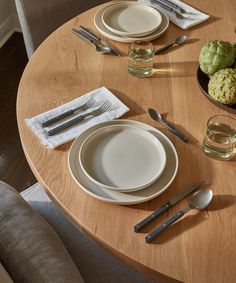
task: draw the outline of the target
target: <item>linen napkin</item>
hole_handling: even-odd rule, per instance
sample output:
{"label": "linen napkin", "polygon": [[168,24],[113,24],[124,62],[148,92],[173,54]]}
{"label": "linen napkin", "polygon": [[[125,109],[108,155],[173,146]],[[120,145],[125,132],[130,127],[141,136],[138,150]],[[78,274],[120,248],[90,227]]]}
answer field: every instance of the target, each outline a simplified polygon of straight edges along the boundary
{"label": "linen napkin", "polygon": [[[100,87],[102,88],[97,89],[58,107],[29,119],[25,119],[26,124],[38,137],[43,144],[48,148],[53,149],[64,143],[65,143],[79,136],[82,132],[96,124],[100,123],[121,117],[124,114],[129,111],[129,108],[124,104],[112,93],[105,87]],[[79,115],[84,114],[93,110],[97,108],[103,104],[108,99],[112,104],[110,108],[104,113],[98,116],[93,116],[89,117],[65,130],[53,136],[48,136],[47,131]],[[42,122],[78,106],[82,105],[88,101],[92,97],[96,100],[95,104],[92,107],[85,111],[81,112],[79,111],[72,115],[54,124],[44,128],[41,125]]]}
{"label": "linen napkin", "polygon": [[[150,4],[155,5],[163,12],[168,16],[169,20],[178,26],[183,29],[187,29],[199,24],[207,20],[210,16],[200,11],[181,1],[177,0],[172,0],[170,1],[174,3],[185,9],[187,11],[191,13],[187,14],[183,14],[191,18],[192,19],[188,18],[181,19],[177,18],[175,14],[166,10],[158,5],[159,4],[154,2],[156,1],[146,0],[138,0],[138,2],[145,4]],[[163,3],[165,3],[164,0]]]}

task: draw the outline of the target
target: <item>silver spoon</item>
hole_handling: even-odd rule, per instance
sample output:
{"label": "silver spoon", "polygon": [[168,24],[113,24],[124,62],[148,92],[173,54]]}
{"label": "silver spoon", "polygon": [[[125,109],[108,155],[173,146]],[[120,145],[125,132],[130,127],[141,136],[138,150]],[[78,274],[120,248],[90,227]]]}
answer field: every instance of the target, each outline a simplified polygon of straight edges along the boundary
{"label": "silver spoon", "polygon": [[182,140],[184,142],[188,142],[188,138],[186,137],[177,130],[171,125],[164,120],[163,119],[160,113],[155,110],[156,109],[149,108],[148,111],[149,114],[152,119],[159,122],[169,129],[169,130]]}
{"label": "silver spoon", "polygon": [[150,242],[158,235],[164,230],[180,218],[186,213],[192,209],[197,209],[201,210],[207,207],[210,202],[211,202],[213,195],[213,194],[212,190],[208,189],[203,189],[194,193],[191,197],[189,201],[188,206],[180,210],[175,214],[169,218],[153,231],[145,237],[145,242],[149,243]]}
{"label": "silver spoon", "polygon": [[72,33],[73,33],[79,37],[90,43],[95,47],[97,52],[102,53],[109,53],[111,52],[111,48],[107,46],[104,46],[100,44],[95,40],[86,35],[79,31],[75,29],[72,29]]}
{"label": "silver spoon", "polygon": [[169,48],[173,46],[174,45],[180,45],[182,44],[187,40],[187,36],[185,35],[178,37],[176,40],[171,43],[170,43],[159,49],[155,51],[155,55],[156,55]]}

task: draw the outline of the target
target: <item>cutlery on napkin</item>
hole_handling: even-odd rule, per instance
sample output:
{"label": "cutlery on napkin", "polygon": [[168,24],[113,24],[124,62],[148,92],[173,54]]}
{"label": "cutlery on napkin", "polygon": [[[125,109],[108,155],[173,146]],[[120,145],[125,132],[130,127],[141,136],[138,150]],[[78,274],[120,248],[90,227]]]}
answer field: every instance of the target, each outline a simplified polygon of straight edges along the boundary
{"label": "cutlery on napkin", "polygon": [[91,111],[84,114],[82,114],[64,123],[59,125],[52,129],[47,132],[49,136],[52,136],[72,126],[77,123],[81,122],[82,121],[86,118],[92,116],[97,116],[101,115],[107,111],[111,106],[112,105],[110,101],[106,100],[101,106]]}
{"label": "cutlery on napkin", "polygon": [[[60,145],[72,140],[82,133],[84,131],[94,125],[107,121],[119,118],[127,112],[129,111],[129,108],[123,103],[111,92],[105,87],[102,87],[97,89],[75,99],[65,104],[41,114],[31,118],[25,120],[26,124],[34,133],[47,148],[54,149]],[[46,120],[58,115],[85,103],[92,97],[95,99],[96,103],[92,107],[85,111],[77,113],[72,114],[69,119],[73,119],[81,115],[89,112],[94,109],[94,110],[103,104],[107,100],[111,102],[110,108],[105,112],[98,116],[92,116],[80,122],[65,130],[57,134],[52,136],[48,136],[48,131],[53,128],[65,122],[64,120],[59,121],[51,126],[47,127],[42,127],[42,123]]]}
{"label": "cutlery on napkin", "polygon": [[[210,16],[202,12],[183,2],[178,0],[158,0],[158,2],[160,2],[164,4],[164,5],[158,4],[155,0],[139,0],[140,3],[145,4],[150,4],[155,5],[163,12],[168,16],[169,20],[178,26],[183,29],[187,29],[203,22],[207,20]],[[170,5],[170,2],[174,3],[173,4],[178,6],[188,12],[187,14],[182,12],[181,11],[181,10],[175,7]],[[164,8],[163,9],[164,6],[165,5],[172,9]],[[177,15],[180,15],[178,19]],[[183,18],[181,18],[181,14]],[[174,12],[176,11],[177,13]]]}
{"label": "cutlery on napkin", "polygon": [[94,98],[92,96],[87,102],[83,104],[73,108],[56,116],[53,117],[42,122],[42,127],[46,127],[51,125],[67,117],[72,115],[73,114],[78,111],[84,111],[90,108],[96,102]]}

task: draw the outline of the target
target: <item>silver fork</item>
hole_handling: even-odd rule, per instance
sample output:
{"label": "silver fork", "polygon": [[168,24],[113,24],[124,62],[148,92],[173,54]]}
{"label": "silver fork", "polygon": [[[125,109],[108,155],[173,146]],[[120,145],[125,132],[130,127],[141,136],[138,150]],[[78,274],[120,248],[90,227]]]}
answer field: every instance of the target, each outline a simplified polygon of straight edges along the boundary
{"label": "silver fork", "polygon": [[78,116],[73,119],[70,120],[48,131],[48,136],[52,136],[65,129],[72,126],[73,125],[81,121],[90,116],[98,116],[102,114],[108,110],[112,104],[111,102],[107,100],[98,108],[85,114],[81,115]]}
{"label": "silver fork", "polygon": [[172,6],[170,7],[175,8],[179,10],[181,12],[179,13],[186,14],[197,14],[186,10],[181,6],[176,4],[173,2],[169,0],[161,0],[169,4],[169,6]]}
{"label": "silver fork", "polygon": [[162,8],[172,13],[174,13],[177,18],[183,20],[181,19],[185,19],[194,20],[194,17],[190,16],[191,15],[182,14],[173,8],[167,5],[169,4],[165,3],[164,3],[158,0],[153,0],[150,2],[157,4]]}
{"label": "silver fork", "polygon": [[88,109],[96,102],[94,98],[92,96],[87,102],[82,105],[79,106],[69,110],[65,112],[50,119],[43,122],[41,123],[42,127],[46,127],[53,124],[58,121],[66,117],[70,116],[76,112],[79,111],[84,111]]}

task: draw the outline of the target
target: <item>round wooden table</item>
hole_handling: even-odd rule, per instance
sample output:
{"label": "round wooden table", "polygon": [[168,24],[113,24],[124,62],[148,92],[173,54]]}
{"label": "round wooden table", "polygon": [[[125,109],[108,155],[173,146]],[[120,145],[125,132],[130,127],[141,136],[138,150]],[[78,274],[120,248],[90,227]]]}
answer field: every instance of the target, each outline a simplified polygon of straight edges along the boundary
{"label": "round wooden table", "polygon": [[[17,102],[17,117],[21,139],[25,154],[35,175],[52,199],[73,222],[124,259],[145,271],[155,271],[153,275],[171,282],[176,280],[186,282],[234,282],[236,275],[236,250],[235,245],[236,217],[235,159],[224,162],[208,158],[202,151],[201,147],[208,118],[216,114],[231,114],[219,108],[208,100],[200,91],[196,78],[199,53],[203,45],[210,40],[219,39],[235,42],[235,20],[236,2],[232,0],[186,1],[209,15],[210,19],[204,23],[185,31],[171,23],[165,34],[153,42],[158,48],[184,34],[188,35],[189,41],[181,47],[174,47],[167,52],[155,57],[155,74],[149,78],[135,78],[127,73],[127,57],[109,56],[96,53],[94,48],[71,33],[71,28],[83,25],[97,32],[93,24],[93,17],[97,7],[88,11],[66,23],[45,40],[36,51],[26,67],[20,83]],[[69,171],[67,160],[71,142],[65,144],[54,150],[47,149],[26,125],[24,120],[58,106],[104,85],[109,89],[131,109],[123,118],[144,122],[162,131],[174,144],[179,156],[179,168],[175,180],[165,192],[153,200],[140,204],[126,206],[109,204],[98,200],[85,193],[74,181]],[[148,226],[140,233],[133,233],[133,226],[180,191],[199,180],[205,180],[205,186],[213,189],[214,199],[207,209],[201,211],[193,210],[149,244],[144,243],[144,237],[169,216],[186,205],[187,199],[183,200]],[[184,143],[159,124],[151,120],[147,113],[149,107],[156,108],[162,113],[167,113],[167,120],[171,122],[189,138],[189,143]],[[118,47],[127,53],[128,44],[113,42]]]}

